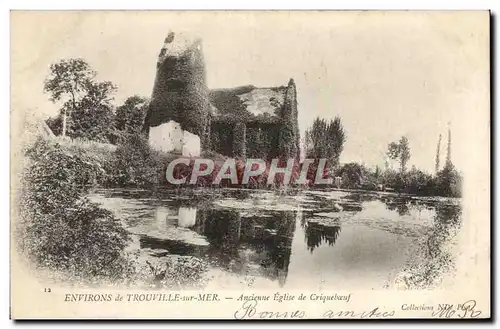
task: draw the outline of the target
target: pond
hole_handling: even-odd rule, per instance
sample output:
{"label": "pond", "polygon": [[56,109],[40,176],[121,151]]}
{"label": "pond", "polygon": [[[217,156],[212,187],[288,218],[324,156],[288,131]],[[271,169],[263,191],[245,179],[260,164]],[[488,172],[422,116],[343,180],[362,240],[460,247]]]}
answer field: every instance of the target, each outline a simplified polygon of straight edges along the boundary
{"label": "pond", "polygon": [[425,288],[439,281],[441,277],[452,269],[454,259],[451,247],[460,224],[460,199],[416,197],[377,192],[321,191],[303,191],[288,196],[277,192],[244,190],[199,191],[189,196],[179,196],[172,192],[154,193],[149,191],[120,189],[97,191],[90,195],[90,199],[100,203],[119,217],[133,237],[129,250],[145,261],[184,257],[195,258],[208,265],[206,286],[231,289],[247,288],[326,289],[374,289],[391,288],[398,282],[410,287]]}

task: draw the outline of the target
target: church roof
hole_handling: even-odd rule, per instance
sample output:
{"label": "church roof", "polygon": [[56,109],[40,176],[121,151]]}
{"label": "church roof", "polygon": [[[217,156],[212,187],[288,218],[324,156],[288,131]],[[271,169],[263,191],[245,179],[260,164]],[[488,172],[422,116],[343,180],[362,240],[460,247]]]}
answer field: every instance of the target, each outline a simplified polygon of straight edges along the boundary
{"label": "church roof", "polygon": [[214,118],[225,119],[235,119],[251,121],[264,121],[275,122],[281,118],[281,109],[284,102],[287,87],[283,86],[267,88],[259,88],[252,85],[223,89],[214,89],[209,91],[209,99],[211,103],[215,108]]}

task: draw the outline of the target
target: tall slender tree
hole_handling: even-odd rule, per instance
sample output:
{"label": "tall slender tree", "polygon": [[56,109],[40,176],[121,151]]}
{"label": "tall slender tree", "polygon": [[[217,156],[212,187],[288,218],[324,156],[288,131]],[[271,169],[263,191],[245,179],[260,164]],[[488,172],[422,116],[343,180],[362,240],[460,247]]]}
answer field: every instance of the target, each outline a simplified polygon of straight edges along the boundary
{"label": "tall slender tree", "polygon": [[449,126],[448,127],[448,136],[447,153],[445,166],[451,168],[453,165],[451,159],[451,130]]}
{"label": "tall slender tree", "polygon": [[443,168],[438,175],[439,188],[442,195],[447,196],[461,196],[461,184],[462,178],[460,174],[456,169],[453,164],[451,158],[451,130],[448,126],[448,142],[447,149],[446,162]]}
{"label": "tall slender tree", "polygon": [[435,173],[437,174],[439,172],[440,164],[440,148],[442,137],[441,133],[439,136],[436,153],[435,164]]}

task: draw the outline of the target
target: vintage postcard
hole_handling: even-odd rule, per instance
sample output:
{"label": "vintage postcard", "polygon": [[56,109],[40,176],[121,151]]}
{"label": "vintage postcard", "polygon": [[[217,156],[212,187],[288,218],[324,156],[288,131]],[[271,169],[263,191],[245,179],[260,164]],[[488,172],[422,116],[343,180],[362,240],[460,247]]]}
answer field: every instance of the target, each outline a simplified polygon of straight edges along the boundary
{"label": "vintage postcard", "polygon": [[235,319],[490,319],[490,12],[478,11],[11,11],[11,318],[16,319]]}

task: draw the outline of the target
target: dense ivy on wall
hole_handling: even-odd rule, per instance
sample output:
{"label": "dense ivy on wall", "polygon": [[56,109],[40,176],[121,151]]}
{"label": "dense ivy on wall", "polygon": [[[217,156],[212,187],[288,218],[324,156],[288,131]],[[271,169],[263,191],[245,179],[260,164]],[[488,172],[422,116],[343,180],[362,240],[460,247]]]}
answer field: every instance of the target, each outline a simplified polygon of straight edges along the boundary
{"label": "dense ivy on wall", "polygon": [[296,91],[293,79],[291,79],[289,83],[282,111],[282,117],[283,123],[280,128],[279,147],[279,157],[286,158],[297,157],[300,155],[299,148],[299,136],[297,118],[297,113]]}
{"label": "dense ivy on wall", "polygon": [[211,128],[211,140],[212,150],[223,155],[232,156],[233,140],[233,130],[231,126],[227,124],[213,124]]}
{"label": "dense ivy on wall", "polygon": [[244,123],[238,123],[234,126],[233,131],[233,156],[238,157],[245,157],[246,155],[246,142],[247,144],[246,135],[246,127]]}
{"label": "dense ivy on wall", "polygon": [[202,139],[206,136],[206,127],[208,123],[208,112],[209,106],[208,91],[205,80],[205,72],[203,56],[200,50],[194,45],[183,54],[177,57],[167,56],[163,62],[158,67],[154,86],[153,93],[145,123],[145,129],[165,123],[171,120],[178,122],[182,129],[197,135]]}
{"label": "dense ivy on wall", "polygon": [[264,129],[259,127],[254,127],[250,126],[252,127],[247,127],[247,156],[250,158],[257,158],[264,159],[267,155],[270,148],[270,144]]}

